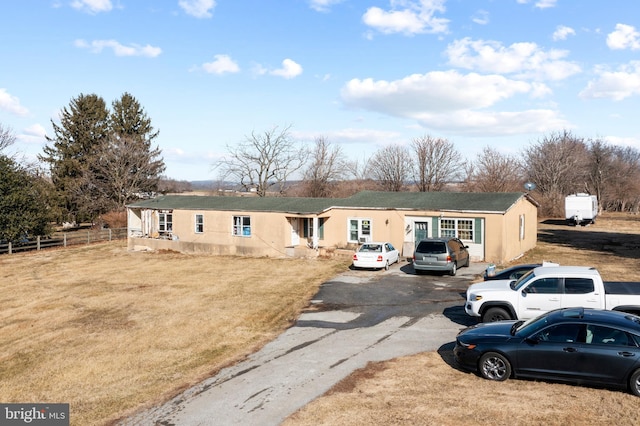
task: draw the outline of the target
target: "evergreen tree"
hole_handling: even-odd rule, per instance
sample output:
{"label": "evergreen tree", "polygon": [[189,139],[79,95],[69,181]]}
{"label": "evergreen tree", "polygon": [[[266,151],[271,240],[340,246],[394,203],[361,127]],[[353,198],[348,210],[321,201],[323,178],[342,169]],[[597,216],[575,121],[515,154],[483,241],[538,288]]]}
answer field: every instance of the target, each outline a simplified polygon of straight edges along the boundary
{"label": "evergreen tree", "polygon": [[110,113],[103,99],[95,94],[78,96],[72,100],[68,108],[62,110],[60,124],[53,123],[55,137],[46,139],[53,143],[44,148],[44,155],[39,158],[49,164],[53,183],[64,205],[67,220],[92,221],[98,216],[111,210],[122,210],[126,204],[144,194],[157,192],[159,180],[165,168],[160,149],[151,145],[158,135],[141,105],[131,94],[125,92],[120,99],[112,102],[113,109]]}
{"label": "evergreen tree", "polygon": [[146,113],[138,101],[130,93],[124,93],[119,100],[114,101],[112,105],[113,109],[110,117],[111,135],[104,150],[101,163],[98,167],[102,172],[105,194],[112,202],[117,210],[122,210],[127,203],[145,194],[157,193],[160,179],[166,168],[159,148],[152,145],[159,132],[154,130]]}
{"label": "evergreen tree", "polygon": [[50,185],[40,177],[31,174],[8,156],[0,154],[0,241],[21,242],[25,238],[38,235],[48,235],[50,231],[50,225],[52,208],[48,202],[51,191]]}
{"label": "evergreen tree", "polygon": [[93,166],[100,153],[109,134],[109,113],[102,98],[94,94],[87,95],[81,94],[76,98],[72,98],[68,108],[62,108],[59,126],[52,120],[55,137],[46,139],[53,144],[43,147],[44,155],[40,156],[41,160],[49,164],[53,184],[63,203],[62,207],[66,214],[68,220],[91,220],[104,211],[104,203],[97,199],[93,179],[95,175]]}

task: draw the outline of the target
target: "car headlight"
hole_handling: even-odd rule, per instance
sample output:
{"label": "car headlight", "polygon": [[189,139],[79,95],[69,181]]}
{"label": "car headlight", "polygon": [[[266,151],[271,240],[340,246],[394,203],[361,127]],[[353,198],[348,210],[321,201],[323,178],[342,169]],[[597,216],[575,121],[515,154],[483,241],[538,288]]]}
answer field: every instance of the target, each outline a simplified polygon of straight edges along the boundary
{"label": "car headlight", "polygon": [[469,343],[462,342],[458,341],[459,344],[466,349],[471,350],[475,349],[477,346],[477,344]]}
{"label": "car headlight", "polygon": [[472,301],[477,301],[482,300],[482,296],[480,295],[470,294],[469,299],[467,300]]}

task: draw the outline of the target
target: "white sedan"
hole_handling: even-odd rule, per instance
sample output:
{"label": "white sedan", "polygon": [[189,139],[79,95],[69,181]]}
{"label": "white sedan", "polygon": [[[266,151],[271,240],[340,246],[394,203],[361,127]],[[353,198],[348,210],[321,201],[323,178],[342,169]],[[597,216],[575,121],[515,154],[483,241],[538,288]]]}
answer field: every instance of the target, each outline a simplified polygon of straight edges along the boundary
{"label": "white sedan", "polygon": [[362,244],[353,256],[353,268],[383,268],[388,271],[390,265],[399,261],[399,253],[390,242],[370,242]]}

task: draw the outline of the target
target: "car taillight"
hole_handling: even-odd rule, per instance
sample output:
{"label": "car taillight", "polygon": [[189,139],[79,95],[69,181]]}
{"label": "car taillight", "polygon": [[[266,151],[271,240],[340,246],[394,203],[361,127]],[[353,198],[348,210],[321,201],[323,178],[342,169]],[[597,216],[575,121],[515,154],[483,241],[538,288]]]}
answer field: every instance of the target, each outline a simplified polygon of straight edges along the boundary
{"label": "car taillight", "polygon": [[383,259],[382,255],[378,255],[377,260],[379,262],[381,262]]}
{"label": "car taillight", "polygon": [[448,263],[452,261],[452,257],[450,255],[446,257],[448,258],[446,259]]}
{"label": "car taillight", "polygon": [[357,260],[357,256],[355,253],[353,256],[353,260]]}

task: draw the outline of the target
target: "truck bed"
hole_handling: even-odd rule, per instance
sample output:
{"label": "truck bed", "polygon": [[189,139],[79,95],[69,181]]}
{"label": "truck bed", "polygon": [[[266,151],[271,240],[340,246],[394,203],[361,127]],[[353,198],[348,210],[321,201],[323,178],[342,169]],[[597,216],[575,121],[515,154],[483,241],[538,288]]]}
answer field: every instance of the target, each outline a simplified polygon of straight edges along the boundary
{"label": "truck bed", "polygon": [[615,294],[618,295],[640,295],[640,282],[605,281],[604,283],[605,293],[611,295]]}

